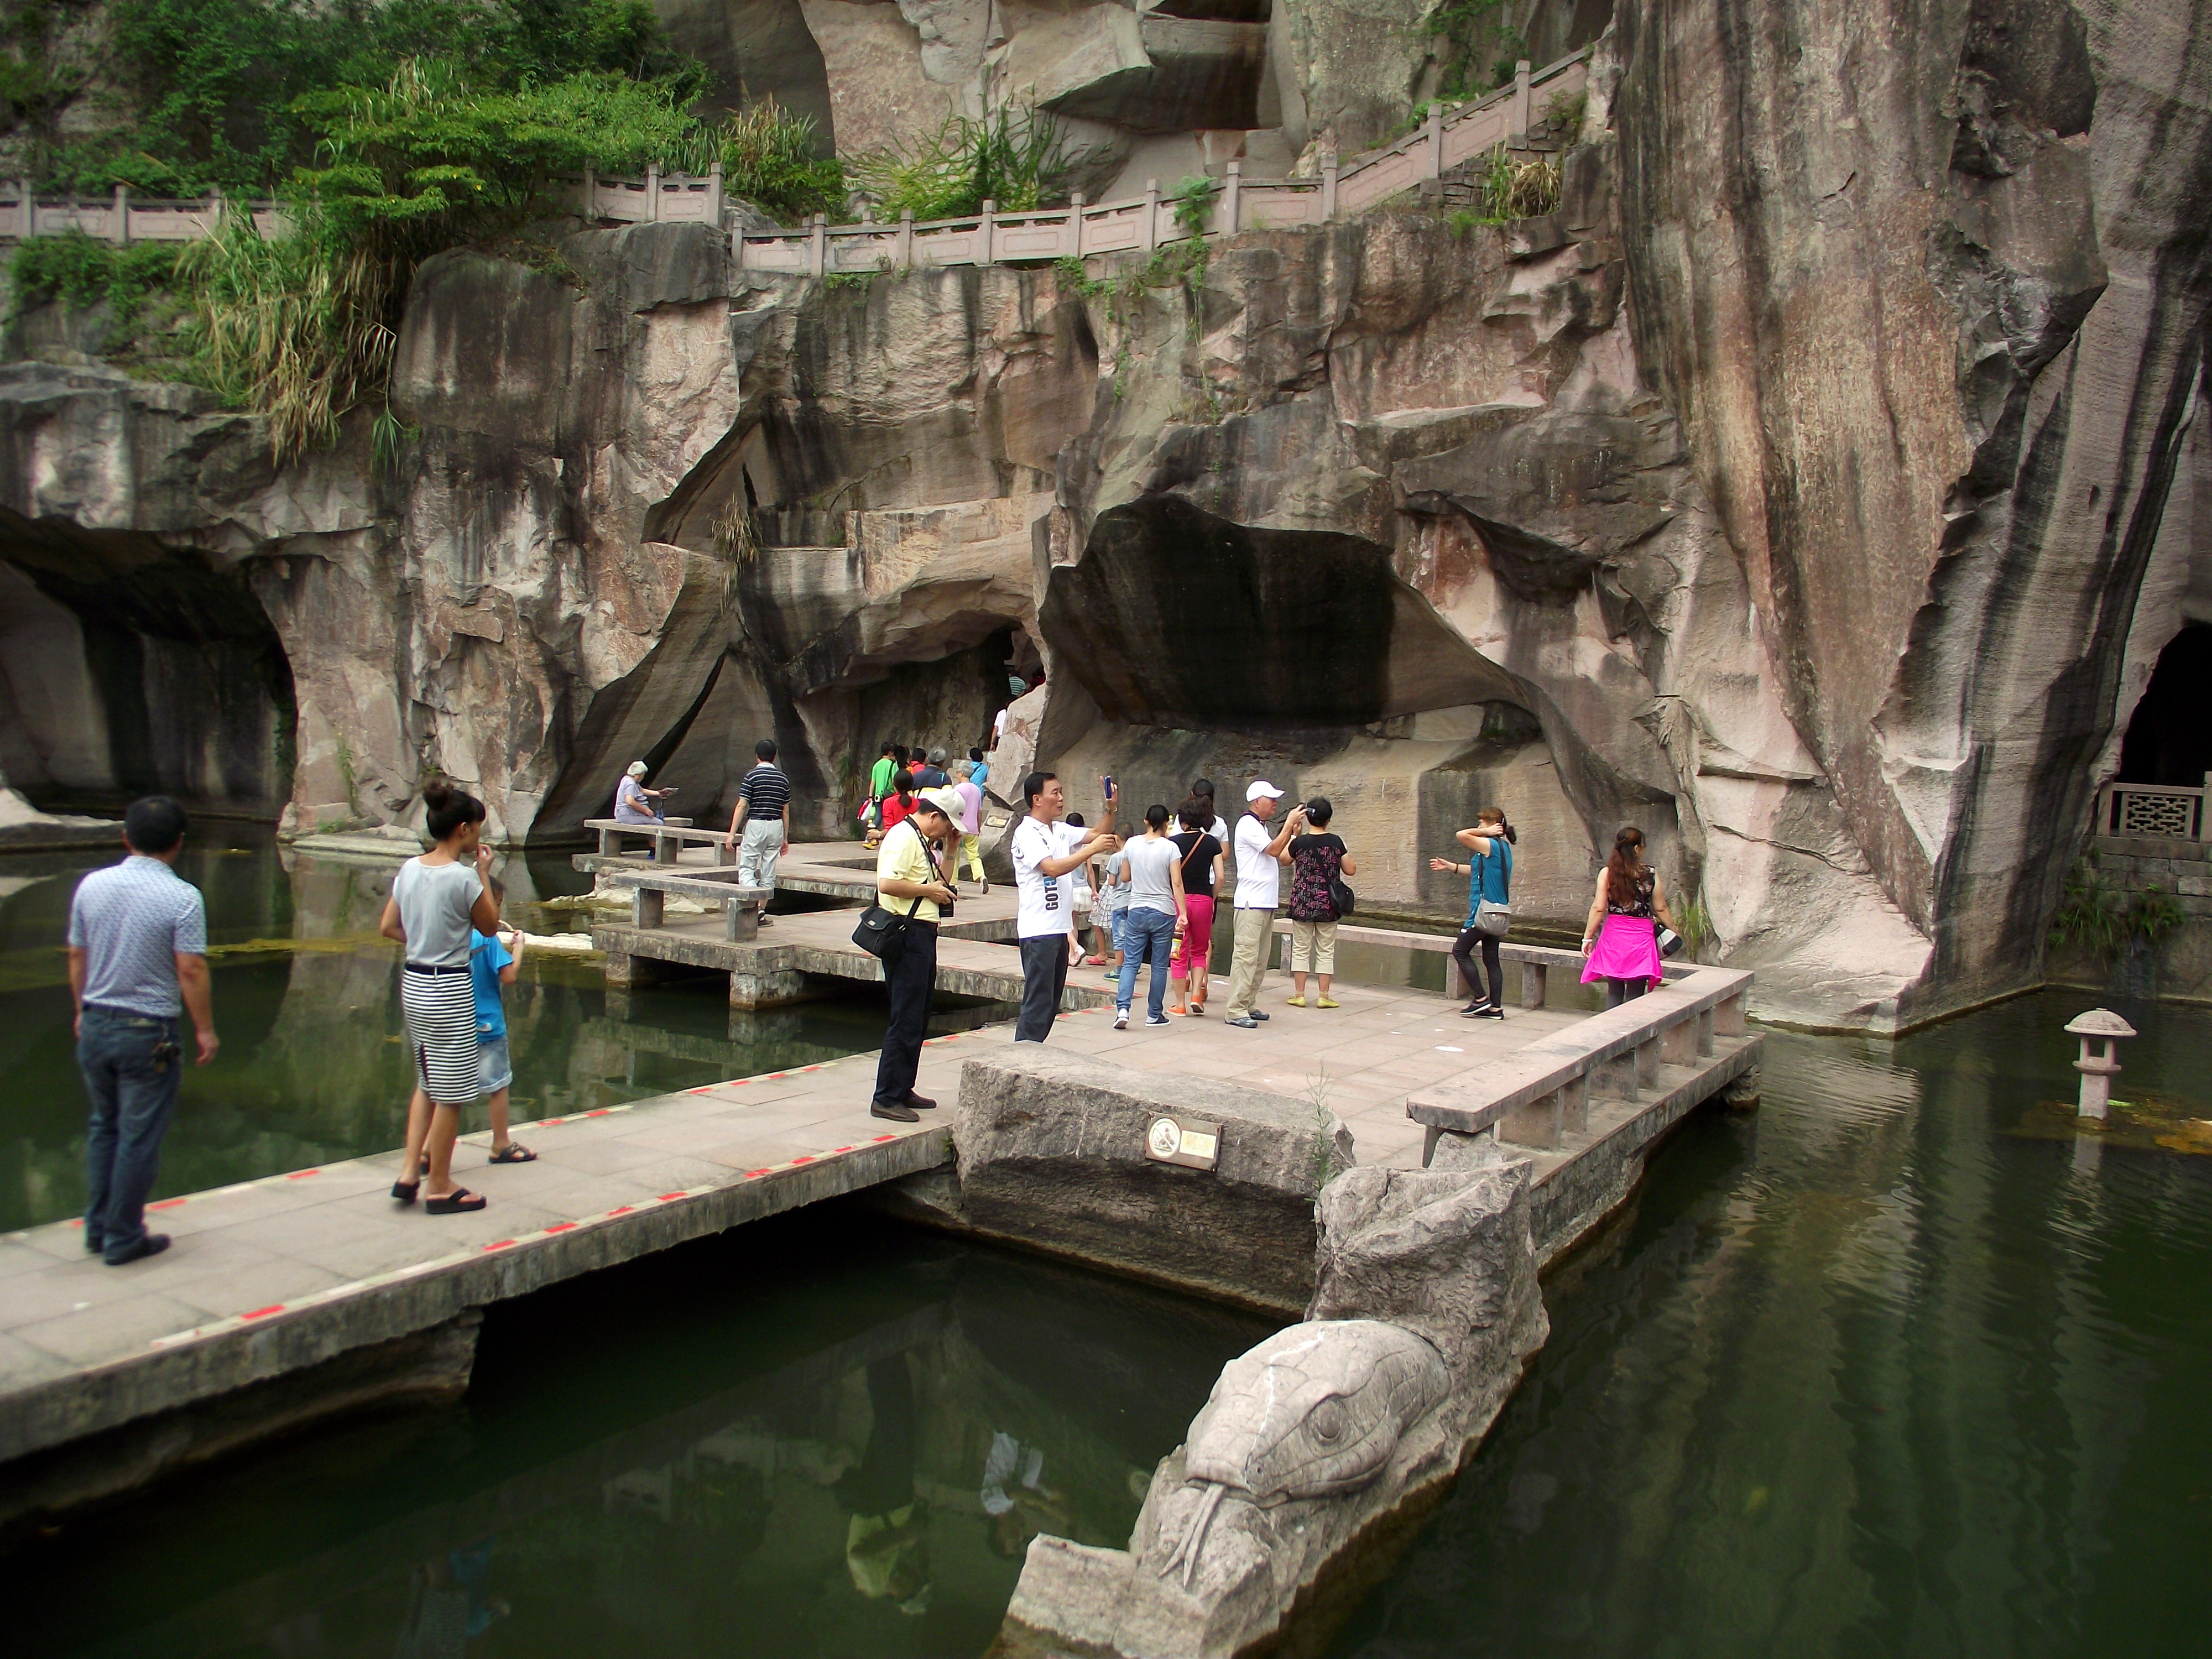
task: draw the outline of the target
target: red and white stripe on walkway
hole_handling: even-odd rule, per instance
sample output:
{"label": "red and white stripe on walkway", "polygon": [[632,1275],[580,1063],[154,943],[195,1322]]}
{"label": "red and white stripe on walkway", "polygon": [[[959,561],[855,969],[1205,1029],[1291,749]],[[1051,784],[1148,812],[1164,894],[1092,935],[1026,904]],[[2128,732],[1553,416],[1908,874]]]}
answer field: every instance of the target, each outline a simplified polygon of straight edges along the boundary
{"label": "red and white stripe on walkway", "polygon": [[[180,1346],[385,1286],[410,1280],[561,1235],[608,1224],[623,1218],[835,1159],[903,1138],[898,1133],[886,1133],[744,1171],[733,1181],[665,1192],[585,1217],[562,1220],[531,1231],[459,1250],[153,1339],[148,1346],[157,1351]],[[312,1178],[323,1172],[319,1167],[257,1179],[149,1204],[148,1210],[165,1209]],[[683,1091],[694,1097],[820,1072],[842,1063],[832,1060]],[[526,1126],[534,1132],[605,1117],[652,1103],[648,1099],[536,1121]],[[927,1046],[945,1044],[973,1033],[957,1032],[925,1040]]]}

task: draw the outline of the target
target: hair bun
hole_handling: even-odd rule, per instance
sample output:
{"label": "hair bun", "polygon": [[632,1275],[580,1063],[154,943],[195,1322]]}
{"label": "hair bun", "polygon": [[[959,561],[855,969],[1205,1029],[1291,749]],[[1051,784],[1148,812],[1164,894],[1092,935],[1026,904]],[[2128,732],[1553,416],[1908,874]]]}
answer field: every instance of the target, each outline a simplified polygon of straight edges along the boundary
{"label": "hair bun", "polygon": [[422,799],[427,809],[436,810],[444,807],[453,800],[455,793],[450,784],[442,779],[434,779],[424,785],[422,791]]}

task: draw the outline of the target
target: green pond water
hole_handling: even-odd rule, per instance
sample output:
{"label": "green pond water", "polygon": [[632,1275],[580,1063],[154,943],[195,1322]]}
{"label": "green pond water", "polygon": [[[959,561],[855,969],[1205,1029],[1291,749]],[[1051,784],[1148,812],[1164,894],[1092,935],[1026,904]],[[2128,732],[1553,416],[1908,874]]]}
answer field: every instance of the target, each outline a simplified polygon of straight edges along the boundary
{"label": "green pond water", "polygon": [[[1759,1113],[1698,1115],[1662,1152],[1632,1206],[1547,1282],[1552,1338],[1460,1482],[1328,1640],[1334,1659],[1445,1659],[1451,1656],[2197,1656],[2212,1643],[2212,1015],[2139,1006],[2112,1127],[2076,1134],[2066,1023],[2089,999],[2045,993],[1889,1042],[1770,1033]],[[0,1559],[13,1650],[45,1655],[978,1656],[989,1645],[1030,1534],[1124,1543],[1152,1463],[1178,1441],[1222,1364],[1267,1327],[1209,1305],[892,1225],[848,1203],[781,1218],[491,1311],[471,1395],[452,1409],[331,1430],[64,1527]],[[230,1091],[210,1067],[171,1141],[172,1168],[274,1169],[389,1144],[400,1105],[388,956],[367,946],[217,958]],[[730,1034],[717,986],[654,990],[612,1022],[581,977],[548,983],[524,1090],[566,1104],[677,1087],[774,1051],[767,1063],[873,1043],[870,1005],[820,1009],[788,1032]],[[80,1115],[49,964],[65,880],[5,898],[3,1164],[18,1219],[66,1212]],[[272,877],[274,854],[253,847],[205,866],[220,939],[355,936],[322,872]]]}
{"label": "green pond water", "polygon": [[[189,1069],[155,1194],[161,1197],[390,1149],[400,1144],[410,1075],[401,1032],[396,948],[375,932],[394,867],[313,860],[280,851],[266,830],[216,823],[197,827],[178,867],[207,897],[215,1012],[222,1048],[213,1066]],[[876,1048],[884,1017],[879,994],[754,1015],[730,1011],[723,978],[700,975],[657,988],[611,1013],[597,967],[546,953],[530,953],[507,1000],[515,1076],[510,1107],[518,1123]],[[70,896],[80,874],[112,860],[106,852],[0,857],[0,1231],[77,1214],[84,1195],[82,1091],[76,1068],[64,948]],[[558,856],[507,866],[507,916],[535,933],[588,930],[586,912],[545,904],[590,886]],[[464,1127],[486,1126],[480,1107]]]}

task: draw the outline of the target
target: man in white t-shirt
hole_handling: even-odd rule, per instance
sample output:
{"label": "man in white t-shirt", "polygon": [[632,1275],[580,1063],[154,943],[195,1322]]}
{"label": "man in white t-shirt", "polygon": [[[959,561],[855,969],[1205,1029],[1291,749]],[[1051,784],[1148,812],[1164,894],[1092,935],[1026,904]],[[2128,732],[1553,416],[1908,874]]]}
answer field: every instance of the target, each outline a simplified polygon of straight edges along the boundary
{"label": "man in white t-shirt", "polygon": [[1249,1030],[1269,1017],[1255,1007],[1272,955],[1272,928],[1279,902],[1281,867],[1288,862],[1287,844],[1304,825],[1303,808],[1293,808],[1272,839],[1267,827],[1283,793],[1265,781],[1255,781],[1247,790],[1249,814],[1237,823],[1233,836],[1237,866],[1232,958],[1226,1024]]}
{"label": "man in white t-shirt", "polygon": [[1102,826],[1087,833],[1060,823],[1066,803],[1063,787],[1054,773],[1033,770],[1022,782],[1029,815],[1014,829],[1010,845],[1018,887],[1018,933],[1024,974],[1024,991],[1015,1036],[1017,1042],[1044,1042],[1060,1008],[1070,963],[1066,940],[1073,909],[1073,884],[1086,861],[1099,852],[1111,853],[1119,843],[1112,832],[1117,800],[1109,790]]}

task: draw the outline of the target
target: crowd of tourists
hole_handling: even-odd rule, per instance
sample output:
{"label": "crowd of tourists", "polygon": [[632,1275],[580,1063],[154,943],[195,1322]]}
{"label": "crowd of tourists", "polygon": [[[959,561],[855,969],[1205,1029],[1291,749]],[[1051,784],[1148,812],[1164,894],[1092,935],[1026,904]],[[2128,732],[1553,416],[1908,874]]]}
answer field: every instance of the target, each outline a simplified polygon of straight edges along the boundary
{"label": "crowd of tourists", "polygon": [[[1102,778],[1103,823],[1086,826],[1055,773],[1036,769],[1020,781],[1024,813],[1010,836],[1023,989],[1013,1040],[1045,1042],[1077,965],[1103,968],[1114,988],[1116,1030],[1128,1028],[1143,969],[1151,967],[1144,1024],[1206,1014],[1219,903],[1229,903],[1230,962],[1224,1024],[1257,1030],[1278,914],[1288,913],[1290,1007],[1333,1011],[1337,936],[1359,866],[1324,796],[1280,809],[1285,793],[1264,779],[1250,781],[1234,830],[1217,810],[1212,781],[1197,778],[1177,808],[1153,804],[1123,834],[1115,781]],[[124,821],[125,860],[84,877],[71,900],[67,949],[81,1069],[90,1103],[84,1247],[115,1267],[161,1253],[170,1242],[143,1219],[183,1078],[180,1018],[190,1015],[198,1064],[216,1055],[203,901],[173,870],[189,826],[175,801],[157,796],[133,803]],[[482,836],[483,803],[451,784],[433,781],[422,795],[430,849],[400,866],[380,928],[402,947],[401,1002],[414,1083],[394,1200],[439,1216],[483,1210],[487,1200],[459,1183],[452,1167],[464,1108],[484,1102],[495,1164],[535,1160],[508,1128],[512,1075],[502,994],[519,972],[525,941],[500,920],[503,892]],[[986,755],[884,744],[862,811],[877,857],[877,899],[860,927],[874,930],[890,1009],[871,1111],[909,1123],[936,1104],[914,1090],[935,975],[938,928],[957,905],[959,866],[988,894],[980,842]],[[1610,1008],[1660,983],[1670,908],[1640,829],[1624,826],[1597,877],[1583,930],[1584,983],[1604,983]],[[1506,1017],[1499,945],[1511,922],[1516,828],[1492,806],[1455,836],[1459,857],[1432,857],[1430,869],[1468,878],[1468,912],[1451,953],[1470,992],[1464,1018]],[[792,787],[766,738],[743,780],[725,840],[749,884],[774,889],[777,860],[789,845]],[[666,792],[647,788],[641,763],[622,778],[616,809],[656,821]]]}
{"label": "crowd of tourists", "polygon": [[[1290,920],[1288,1008],[1332,1010],[1338,927],[1353,908],[1357,858],[1334,827],[1334,803],[1321,795],[1281,811],[1285,793],[1264,779],[1250,781],[1234,832],[1217,811],[1212,780],[1199,778],[1177,809],[1155,803],[1123,835],[1115,781],[1101,778],[1104,820],[1094,829],[1068,810],[1064,782],[1052,771],[1034,770],[1022,781],[1024,815],[1010,834],[1023,988],[1013,1040],[1044,1042],[1063,1004],[1069,972],[1082,963],[1104,968],[1115,991],[1116,1030],[1129,1029],[1142,969],[1152,968],[1143,1024],[1154,1029],[1206,1012],[1218,896],[1230,896],[1231,957],[1224,1023],[1254,1030],[1271,1018],[1261,1005],[1279,915]],[[974,836],[967,795],[917,781],[886,745],[889,791],[880,797],[877,924],[883,933],[891,1010],[871,1111],[904,1122],[935,1105],[914,1091],[935,969],[937,927],[957,900],[950,854]],[[1598,879],[1583,944],[1585,982],[1606,984],[1608,1008],[1642,994],[1662,977],[1658,924],[1672,921],[1640,830],[1624,827]],[[1463,858],[1432,857],[1430,868],[1468,879],[1468,910],[1451,953],[1471,994],[1462,1017],[1485,1020],[1507,1017],[1499,945],[1510,925],[1515,830],[1501,807],[1487,807],[1454,837]]]}

